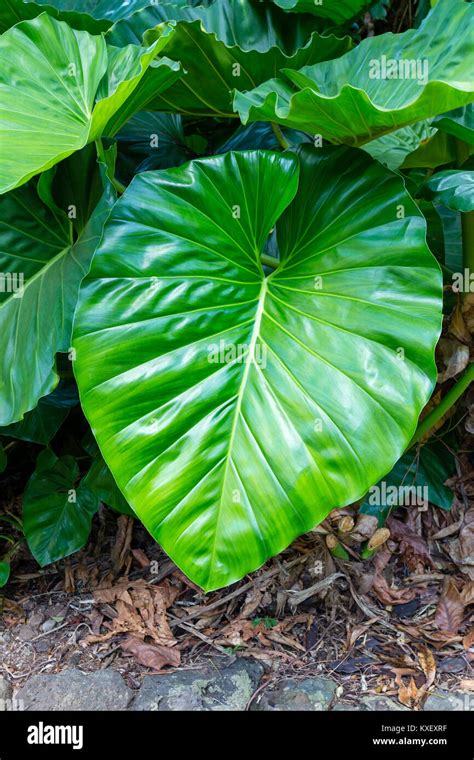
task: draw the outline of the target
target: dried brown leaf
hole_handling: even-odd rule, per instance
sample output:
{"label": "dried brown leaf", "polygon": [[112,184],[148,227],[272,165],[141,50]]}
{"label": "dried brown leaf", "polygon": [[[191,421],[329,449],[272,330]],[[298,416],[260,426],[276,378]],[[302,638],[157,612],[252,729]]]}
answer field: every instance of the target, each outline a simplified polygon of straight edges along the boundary
{"label": "dried brown leaf", "polygon": [[407,686],[403,684],[399,687],[398,697],[400,702],[405,706],[411,709],[416,705],[418,697],[418,690],[415,681],[413,677],[411,677],[408,685]]}
{"label": "dried brown leaf", "polygon": [[450,633],[457,633],[462,622],[464,614],[464,605],[461,595],[454,582],[451,578],[447,578],[436,610],[435,621],[441,630]]}
{"label": "dried brown leaf", "polygon": [[426,647],[422,647],[418,653],[418,657],[421,667],[426,678],[425,688],[428,689],[434,682],[436,674],[436,661],[432,652]]}
{"label": "dried brown leaf", "polygon": [[134,657],[137,662],[156,671],[160,671],[166,666],[179,667],[181,656],[178,649],[156,644],[145,643],[142,639],[129,635],[121,644],[122,651]]}

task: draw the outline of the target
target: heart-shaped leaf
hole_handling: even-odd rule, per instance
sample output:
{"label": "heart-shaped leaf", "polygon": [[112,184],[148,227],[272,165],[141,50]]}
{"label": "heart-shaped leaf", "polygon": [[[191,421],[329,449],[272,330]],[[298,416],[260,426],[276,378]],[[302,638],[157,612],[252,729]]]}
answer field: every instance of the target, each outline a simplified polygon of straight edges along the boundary
{"label": "heart-shaped leaf", "polygon": [[84,546],[89,536],[92,518],[98,508],[98,500],[82,482],[78,486],[79,469],[74,458],[68,455],[58,458],[51,450],[45,449],[38,457],[35,471],[28,482],[23,499],[23,527],[28,546],[33,555],[40,565],[44,566],[70,555]]}
{"label": "heart-shaped leaf", "polygon": [[388,133],[473,101],[474,86],[470,62],[472,43],[472,20],[474,6],[461,0],[448,3],[440,2],[417,29],[395,35],[390,33],[365,39],[353,50],[339,58],[303,68],[299,71],[282,69],[283,78],[273,79],[246,93],[239,87],[234,99],[234,105],[244,123],[257,120],[275,121],[280,124],[322,136],[332,142],[361,145]]}
{"label": "heart-shaped leaf", "polygon": [[344,53],[352,46],[351,39],[318,34],[321,25],[317,18],[295,16],[290,24],[287,14],[272,5],[251,0],[221,0],[207,7],[185,7],[166,3],[152,5],[113,26],[106,38],[114,45],[152,43],[157,34],[161,34],[161,24],[168,20],[175,27],[166,46],[166,56],[181,62],[185,72],[181,83],[178,79],[163,95],[157,93],[146,106],[147,110],[179,112],[190,115],[215,115],[235,117],[232,106],[232,91],[236,88],[249,89],[277,74],[282,67],[299,68],[307,64],[329,59]]}
{"label": "heart-shaped leaf", "polygon": [[[137,175],[114,209],[88,278],[84,281],[75,326],[76,373],[83,407],[109,468],[134,511],[177,564],[196,582],[209,591],[239,579],[325,517],[332,508],[355,501],[396,462],[412,436],[420,410],[427,401],[437,376],[433,355],[441,324],[441,273],[425,242],[425,221],[398,178],[359,150],[302,148],[299,180],[297,156],[260,151],[229,153],[168,170]],[[282,263],[266,278],[259,259],[275,222]]]}
{"label": "heart-shaped leaf", "polygon": [[[2,93],[0,107],[0,140],[2,147],[0,159],[0,192],[6,192],[24,183],[34,175],[49,168],[104,133],[110,134],[121,125],[117,123],[117,111],[124,112],[126,119],[131,114],[126,102],[139,84],[147,67],[166,44],[166,33],[147,49],[133,46],[120,49],[107,46],[103,37],[72,29],[64,22],[58,21],[44,13],[31,21],[25,21],[6,31],[0,38],[0,87]],[[163,88],[178,76],[177,63],[161,64],[161,84]],[[134,97],[134,110],[140,110],[140,104]]]}

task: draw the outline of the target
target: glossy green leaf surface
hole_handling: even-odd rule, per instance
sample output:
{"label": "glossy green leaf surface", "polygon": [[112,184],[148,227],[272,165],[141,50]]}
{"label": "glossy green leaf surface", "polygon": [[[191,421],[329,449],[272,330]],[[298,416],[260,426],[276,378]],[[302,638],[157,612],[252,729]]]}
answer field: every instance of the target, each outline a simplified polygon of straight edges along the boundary
{"label": "glossy green leaf surface", "polygon": [[42,567],[70,555],[84,546],[89,536],[92,518],[98,508],[98,500],[82,482],[78,486],[79,469],[74,458],[68,455],[58,458],[51,450],[45,449],[38,457],[35,471],[28,482],[23,499],[23,528],[30,551]]}
{"label": "glossy green leaf surface", "polygon": [[436,133],[436,129],[432,127],[429,119],[387,134],[375,140],[366,143],[363,148],[369,155],[378,160],[390,169],[395,170],[404,164],[409,156],[413,154],[419,148],[420,144],[425,144]]}
{"label": "glossy green leaf surface", "polygon": [[0,588],[4,587],[8,581],[10,576],[10,564],[4,561],[0,561]]}
{"label": "glossy green leaf surface", "polygon": [[285,11],[314,14],[330,20],[337,24],[342,24],[360,14],[364,9],[369,7],[373,3],[363,0],[273,0],[274,3]]}
{"label": "glossy green leaf surface", "polygon": [[94,251],[102,233],[104,222],[115,199],[114,193],[107,190],[81,235],[73,243],[69,221],[57,217],[39,199],[34,187],[29,184],[0,197],[0,344],[0,425],[8,425],[22,419],[24,414],[36,407],[39,399],[53,391],[59,379],[55,369],[55,353],[68,352],[71,346],[72,321],[80,283],[87,271]]}
{"label": "glossy green leaf surface", "polygon": [[441,115],[435,119],[434,124],[438,129],[460,139],[474,146],[474,106],[472,103],[468,105]]}
{"label": "glossy green leaf surface", "polygon": [[[74,328],[75,370],[83,407],[104,457],[124,495],[147,528],[188,576],[207,590],[235,582],[324,518],[332,508],[354,501],[391,468],[406,446],[435,381],[434,347],[441,327],[441,273],[425,242],[425,221],[398,178],[361,152],[344,149],[324,151],[306,147],[297,155],[256,151],[229,153],[173,169],[138,175],[115,206],[89,275],[83,284]],[[282,264],[266,278],[259,259],[275,224]]]}
{"label": "glossy green leaf surface", "polygon": [[0,7],[0,34],[21,21],[32,19],[36,17],[45,11],[54,18],[65,21],[71,26],[76,29],[85,30],[93,34],[99,34],[107,30],[113,22],[110,20],[97,20],[87,13],[75,10],[62,10],[52,1],[51,3],[47,2],[38,3],[33,0],[2,0]]}
{"label": "glossy green leaf surface", "polygon": [[[2,148],[0,159],[0,192],[4,193],[24,183],[34,175],[47,169],[101,135],[137,87],[147,67],[166,43],[166,34],[147,49],[134,46],[118,49],[106,45],[104,38],[70,28],[65,22],[58,21],[44,13],[31,21],[25,21],[10,29],[0,36],[0,141]],[[168,71],[171,82],[176,76],[175,68],[162,67],[162,71]]]}
{"label": "glossy green leaf surface", "polygon": [[474,210],[474,171],[462,170],[447,170],[445,171],[437,172],[424,183],[419,192],[420,196],[440,203],[455,211],[468,212]]}
{"label": "glossy green leaf surface", "polygon": [[[21,21],[37,17],[40,13],[45,12],[57,19],[65,21],[73,28],[87,31],[93,34],[99,34],[108,30],[114,22],[127,17],[146,7],[153,4],[153,0],[2,0],[0,11],[0,33]],[[187,5],[187,0],[178,0],[177,5]]]}
{"label": "glossy green leaf surface", "polygon": [[108,19],[112,21],[116,21],[126,17],[150,4],[153,4],[153,0],[36,0],[36,3],[42,5],[50,5],[62,11],[73,11],[88,14],[97,19]]}
{"label": "glossy green leaf surface", "polygon": [[172,111],[190,115],[212,114],[234,116],[232,105],[232,92],[235,88],[249,89],[277,74],[282,67],[299,68],[307,64],[330,59],[347,51],[352,44],[349,37],[341,39],[333,35],[320,35],[317,30],[322,26],[315,17],[293,17],[290,24],[287,14],[270,4],[246,0],[220,0],[207,8],[199,7],[193,8],[164,3],[150,6],[115,25],[106,36],[113,45],[142,44],[144,32],[151,30],[144,36],[145,44],[150,44],[155,38],[154,27],[168,21],[175,27],[166,46],[166,56],[181,63],[186,73],[161,95],[157,94],[146,106],[149,111]]}
{"label": "glossy green leaf surface", "polygon": [[332,142],[361,145],[388,133],[473,101],[474,84],[471,68],[473,5],[458,0],[451,3],[438,3],[419,28],[396,35],[391,33],[365,39],[353,50],[339,58],[297,70],[282,69],[282,77],[270,80],[247,93],[238,87],[233,102],[243,121],[267,120],[322,136]]}
{"label": "glossy green leaf surface", "polygon": [[456,473],[454,458],[441,442],[435,442],[424,445],[418,450],[412,449],[404,454],[389,473],[373,488],[360,508],[361,513],[375,515],[379,520],[379,526],[383,525],[390,511],[400,506],[420,506],[424,503],[429,502],[447,511],[451,509],[454,499],[454,492],[444,483]]}

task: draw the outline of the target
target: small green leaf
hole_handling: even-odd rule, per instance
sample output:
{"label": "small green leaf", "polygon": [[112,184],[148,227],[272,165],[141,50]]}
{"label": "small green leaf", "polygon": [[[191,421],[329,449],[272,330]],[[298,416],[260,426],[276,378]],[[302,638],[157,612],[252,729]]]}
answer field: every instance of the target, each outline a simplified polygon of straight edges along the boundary
{"label": "small green leaf", "polygon": [[96,497],[84,483],[77,484],[79,476],[79,469],[73,457],[69,456],[57,457],[51,450],[45,449],[38,457],[35,471],[28,482],[23,499],[23,527],[26,539],[31,552],[40,565],[44,566],[70,555],[84,546],[89,536],[92,518],[98,508],[98,501]]}
{"label": "small green leaf", "polygon": [[379,519],[379,528],[384,524],[391,510],[399,506],[414,507],[429,502],[447,511],[451,509],[454,498],[453,491],[445,485],[446,480],[456,474],[454,457],[441,442],[427,443],[417,451],[411,450],[404,454],[391,471],[377,485],[372,488],[360,509],[361,513],[374,515]]}
{"label": "small green leaf", "polygon": [[9,579],[10,575],[10,564],[4,561],[0,561],[0,588],[4,587],[7,583]]}

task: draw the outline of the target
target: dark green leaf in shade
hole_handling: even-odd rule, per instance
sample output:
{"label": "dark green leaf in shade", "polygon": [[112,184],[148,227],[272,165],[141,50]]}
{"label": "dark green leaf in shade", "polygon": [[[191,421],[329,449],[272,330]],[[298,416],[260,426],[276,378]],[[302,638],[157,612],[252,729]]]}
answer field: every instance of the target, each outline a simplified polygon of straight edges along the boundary
{"label": "dark green leaf in shade", "polygon": [[72,408],[79,403],[75,382],[61,380],[58,386],[51,394],[40,399],[37,406],[32,410],[26,413],[22,421],[0,428],[0,435],[40,444],[48,445],[56,434]]}
{"label": "dark green leaf in shade", "polygon": [[79,469],[74,458],[68,455],[58,458],[51,450],[47,449],[39,453],[35,471],[28,482],[23,499],[23,529],[30,550],[41,567],[68,556],[83,547],[88,540],[92,519],[98,507],[98,499],[84,483],[79,483]]}
{"label": "dark green leaf in shade", "polygon": [[111,473],[100,454],[98,454],[94,459],[88,472],[82,481],[83,485],[87,486],[97,499],[119,513],[136,516],[117,486]]}

